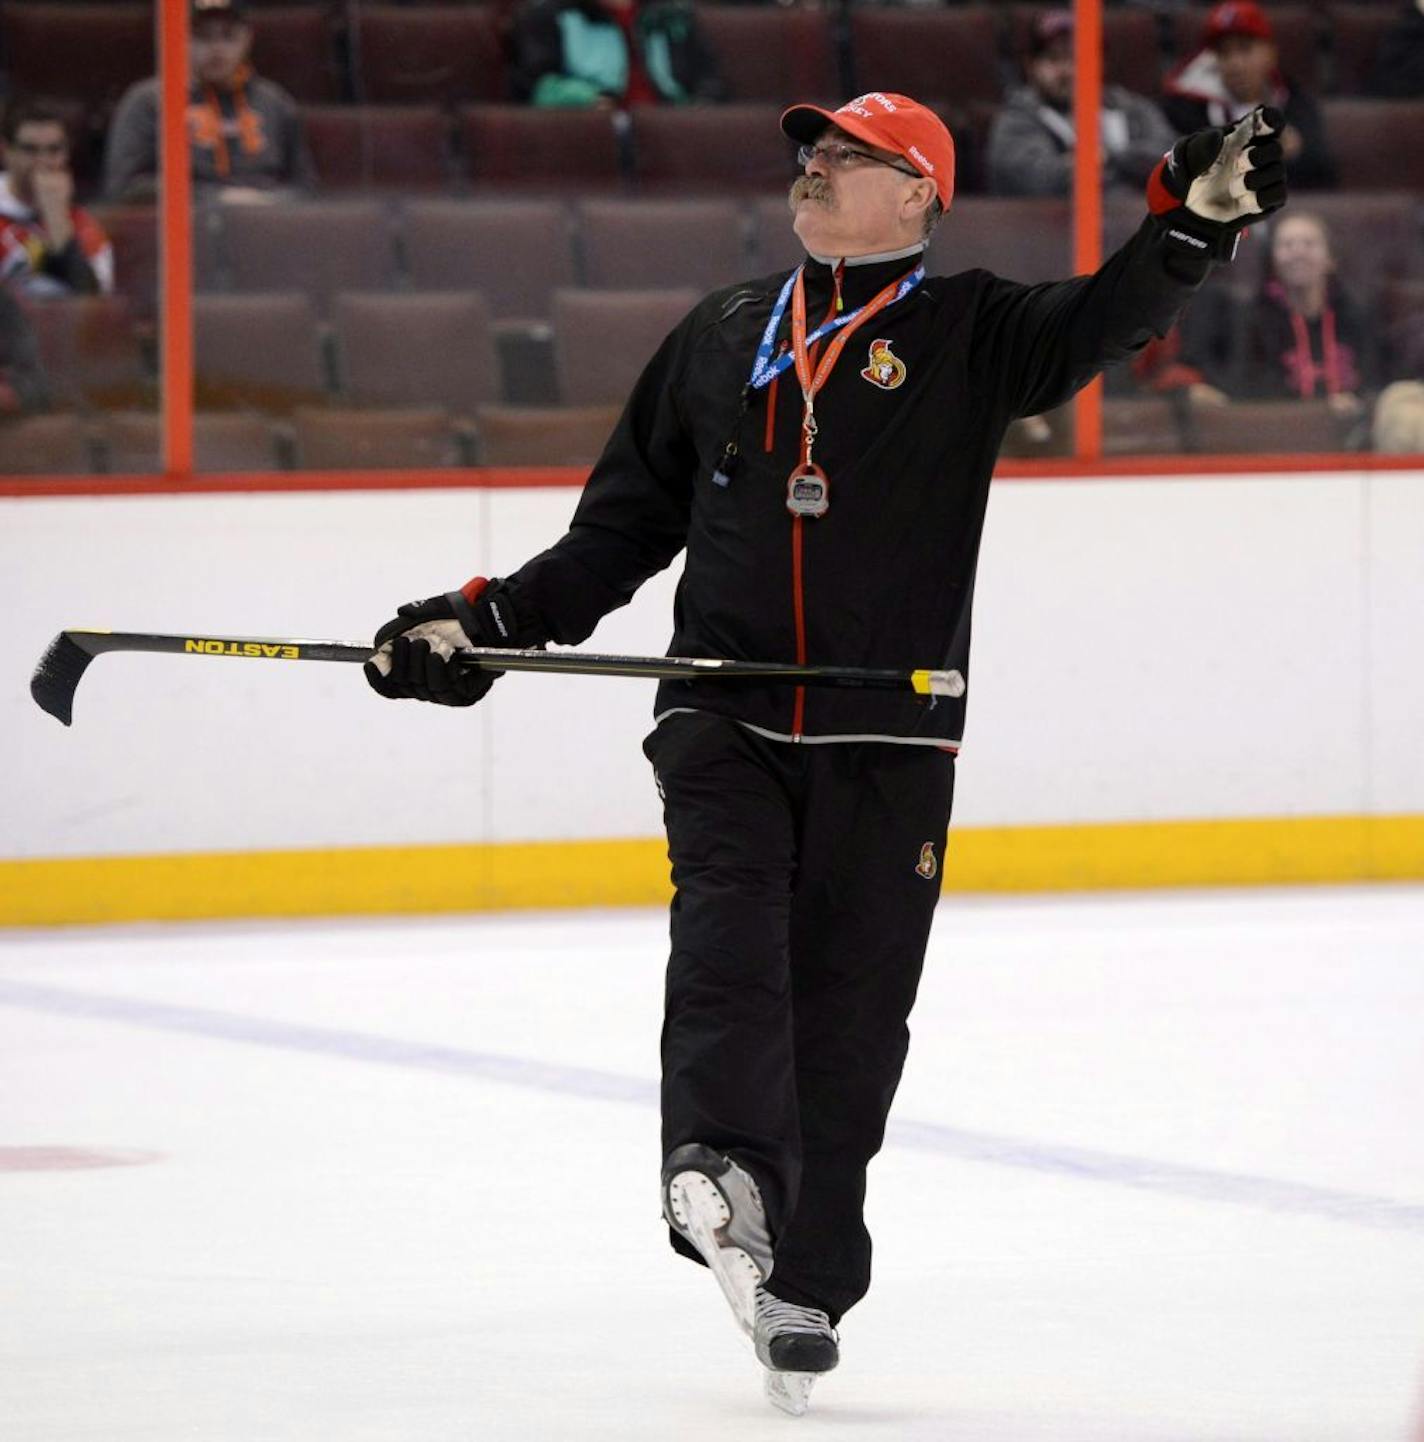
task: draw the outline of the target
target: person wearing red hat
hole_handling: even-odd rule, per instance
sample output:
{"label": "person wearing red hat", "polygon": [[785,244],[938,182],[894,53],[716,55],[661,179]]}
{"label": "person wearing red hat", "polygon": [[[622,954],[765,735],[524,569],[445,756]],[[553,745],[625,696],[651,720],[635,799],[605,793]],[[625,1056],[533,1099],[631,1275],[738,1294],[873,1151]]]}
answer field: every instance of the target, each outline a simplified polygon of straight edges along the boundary
{"label": "person wearing red hat", "polygon": [[675,891],[662,1040],[662,1209],[675,1251],[710,1268],[762,1363],[767,1396],[786,1412],[804,1412],[812,1382],[839,1362],[838,1323],[870,1286],[871,1240],[864,1219],[867,1166],[879,1149],[908,1048],[908,1025],[938,895],[965,707],[974,576],[997,449],[1013,419],[1059,406],[1101,370],[1164,332],[1215,263],[1230,259],[1240,232],[1286,199],[1275,113],[1179,140],[1150,177],[1143,226],[1095,275],[1028,287],[981,270],[930,276],[923,256],[931,228],[954,206],[955,156],[951,135],[930,109],[903,95],[873,91],[832,110],[798,104],[781,118],[803,166],[788,195],[805,260],[793,269],[714,291],[671,332],[644,370],[560,540],[511,573],[405,606],[377,632],[366,678],[382,696],[471,706],[490,692],[495,674],[450,661],[464,647],[575,644],[685,550],[671,654],[813,664],[926,667],[955,673],[932,695],[681,679],[661,684],[645,747],[663,803]]}
{"label": "person wearing red hat", "polygon": [[1204,126],[1225,126],[1262,105],[1280,108],[1287,122],[1281,140],[1293,188],[1325,188],[1335,185],[1335,170],[1321,110],[1295,79],[1281,74],[1274,28],[1264,9],[1252,0],[1223,0],[1208,13],[1200,48],[1171,73],[1164,84],[1164,112],[1178,134],[1187,134]]}

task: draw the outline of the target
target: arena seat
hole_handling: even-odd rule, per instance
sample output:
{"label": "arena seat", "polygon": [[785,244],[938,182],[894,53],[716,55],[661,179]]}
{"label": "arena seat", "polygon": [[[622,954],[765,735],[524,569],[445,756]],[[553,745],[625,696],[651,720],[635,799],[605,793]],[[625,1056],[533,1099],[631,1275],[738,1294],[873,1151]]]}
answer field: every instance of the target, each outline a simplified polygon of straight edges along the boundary
{"label": "arena seat", "polygon": [[[261,417],[242,413],[200,412],[193,416],[195,467],[198,471],[217,472],[267,471],[278,467],[278,456],[271,422]],[[108,473],[149,474],[161,468],[161,420],[155,412],[108,412],[95,419]]]}
{"label": "arena seat", "polygon": [[461,294],[342,294],[335,299],[334,320],[339,388],[342,398],[356,405],[393,407],[435,403],[455,415],[471,416],[478,406],[499,400],[499,378],[488,308],[482,296],[469,292]]}
{"label": "arena seat", "polygon": [[33,97],[73,97],[103,111],[111,108],[128,86],[155,73],[154,18],[151,6],[139,3],[45,3],[41,0],[8,0],[0,9],[0,52],[4,58],[9,94]]}
{"label": "arena seat", "polygon": [[753,248],[753,259],[749,275],[765,275],[792,269],[805,258],[805,251],[792,227],[792,216],[784,197],[766,197],[756,201],[751,208]]}
{"label": "arena seat", "polygon": [[850,13],[851,54],[855,90],[896,92],[916,96],[950,96],[958,103],[999,100],[1001,93],[996,16],[993,7],[981,3],[943,8],[853,7]]}
{"label": "arena seat", "polygon": [[[1278,49],[1280,67],[1286,76],[1314,94],[1319,94],[1323,88],[1323,71],[1317,10],[1311,4],[1271,4],[1266,6]],[[1178,62],[1190,56],[1200,47],[1209,7],[1205,4],[1178,10],[1173,19],[1174,48]]]}
{"label": "arena seat", "polygon": [[494,101],[506,99],[508,90],[504,54],[494,5],[459,6],[362,4],[353,7],[353,45],[358,99],[367,102],[443,103],[448,105],[477,100]]}
{"label": "arena seat", "polygon": [[568,212],[560,201],[517,200],[494,201],[423,201],[410,204],[404,212],[404,248],[412,286],[417,290],[480,290],[495,319],[547,319],[551,313],[554,290],[575,284],[576,277]]}
{"label": "arena seat", "polygon": [[795,147],[779,130],[780,106],[755,103],[673,108],[639,107],[631,113],[633,173],[640,184],[708,189],[786,189],[796,174]]}
{"label": "arena seat", "polygon": [[1324,400],[1236,401],[1219,408],[1196,407],[1190,414],[1189,431],[1194,451],[1211,454],[1281,453],[1312,454],[1335,452],[1342,449],[1349,424],[1334,415]]}
{"label": "arena seat", "polygon": [[693,290],[635,291],[560,290],[554,295],[554,354],[560,401],[568,405],[623,405],[643,369],[665,337],[700,299]]}
{"label": "arena seat", "polygon": [[599,456],[618,419],[621,407],[614,405],[568,407],[520,406],[482,406],[476,417],[478,458],[482,466],[590,466]]}
{"label": "arena seat", "polygon": [[87,433],[83,420],[72,414],[12,417],[0,420],[0,476],[77,474],[91,471],[92,461]]}
{"label": "arena seat", "polygon": [[783,103],[802,101],[835,101],[841,89],[830,14],[826,11],[771,5],[710,4],[697,6],[697,21],[732,101],[772,101]]}
{"label": "arena seat", "polygon": [[282,86],[299,102],[316,104],[334,102],[342,98],[343,74],[337,59],[328,11],[323,5],[301,5],[263,6],[248,15],[253,32],[251,57],[255,73]]}
{"label": "arena seat", "polygon": [[[1389,187],[1412,190],[1417,194],[1424,186],[1424,145],[1418,138],[1424,135],[1424,98],[1407,100],[1351,99],[1326,100],[1322,106],[1329,145],[1336,161],[1339,188],[1343,190],[1383,189]],[[1401,144],[1381,144],[1382,137],[1398,137]]]}
{"label": "arena seat", "polygon": [[1164,396],[1107,397],[1103,403],[1102,446],[1104,456],[1179,454],[1185,449],[1174,402]]}
{"label": "arena seat", "polygon": [[691,287],[703,293],[745,277],[747,263],[743,214],[735,202],[719,200],[609,200],[583,202],[577,209],[584,265],[584,283],[590,287],[628,290]]}
{"label": "arena seat", "polygon": [[1072,242],[1070,203],[1065,199],[990,197],[971,196],[956,201],[933,235],[929,249],[930,270],[948,274],[980,266],[1008,279],[1029,282],[1061,279],[1071,274]]}
{"label": "arena seat", "polygon": [[449,121],[436,106],[333,106],[305,107],[301,113],[306,137],[321,187],[329,189],[382,189],[416,193],[450,186]]}
{"label": "arena seat", "polygon": [[387,410],[362,410],[301,408],[291,416],[297,469],[330,470],[449,468],[465,463],[457,434],[446,411],[436,406]]}
{"label": "arena seat", "polygon": [[573,185],[600,188],[610,187],[620,180],[619,144],[612,111],[604,109],[539,109],[521,105],[485,104],[460,107],[460,128],[464,168],[477,185],[498,184],[502,189],[539,187],[564,190]]}
{"label": "arena seat", "polygon": [[25,308],[37,341],[41,361],[56,407],[106,407],[141,404],[151,387],[135,332],[132,308],[123,296],[77,296],[37,302]]}
{"label": "arena seat", "polygon": [[250,409],[284,415],[297,406],[323,400],[327,394],[316,315],[310,299],[301,292],[222,296],[196,296],[194,302],[195,396],[200,409]]}
{"label": "arena seat", "polygon": [[395,279],[395,254],[385,206],[375,199],[226,207],[223,213],[222,246],[234,289],[241,291],[301,290],[314,299],[324,313],[336,291],[387,289]]}
{"label": "arena seat", "polygon": [[1328,9],[1328,32],[1330,36],[1332,93],[1344,96],[1363,94],[1370,75],[1381,40],[1400,21],[1401,5],[1390,0],[1390,3],[1335,3]]}

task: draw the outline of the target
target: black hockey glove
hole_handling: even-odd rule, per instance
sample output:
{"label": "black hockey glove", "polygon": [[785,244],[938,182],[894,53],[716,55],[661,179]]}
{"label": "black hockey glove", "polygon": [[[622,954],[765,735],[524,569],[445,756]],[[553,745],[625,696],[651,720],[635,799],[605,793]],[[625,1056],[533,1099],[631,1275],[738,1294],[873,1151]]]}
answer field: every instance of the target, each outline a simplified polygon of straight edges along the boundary
{"label": "black hockey glove", "polygon": [[1285,118],[1279,109],[1258,107],[1231,127],[1202,129],[1182,138],[1155,168],[1146,186],[1149,209],[1177,254],[1218,261],[1232,260],[1241,231],[1286,203],[1286,176],[1280,136]]}
{"label": "black hockey glove", "polygon": [[393,699],[415,699],[453,706],[472,706],[486,695],[501,672],[450,662],[451,653],[474,646],[520,648],[542,646],[548,639],[526,613],[522,613],[501,581],[476,577],[458,591],[401,606],[396,617],[381,627],[374,637],[375,653],[363,668],[368,682],[380,695]]}

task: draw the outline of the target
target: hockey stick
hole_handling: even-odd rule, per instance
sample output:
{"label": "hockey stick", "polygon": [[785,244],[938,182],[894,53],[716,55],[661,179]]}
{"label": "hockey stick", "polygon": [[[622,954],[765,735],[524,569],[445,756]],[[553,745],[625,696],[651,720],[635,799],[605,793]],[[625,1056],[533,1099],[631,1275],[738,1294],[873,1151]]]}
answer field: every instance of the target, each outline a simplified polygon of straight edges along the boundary
{"label": "hockey stick", "polygon": [[[498,670],[690,680],[735,679],[803,685],[909,691],[920,695],[960,697],[966,686],[958,670],[902,670],[815,666],[700,658],[623,656],[572,652],[475,648],[455,653],[463,664]],[[40,707],[66,725],[71,725],[74,695],[90,661],[107,652],[141,652],[202,655],[290,661],[366,662],[373,652],[369,644],[303,640],[214,637],[66,629],[49,644],[31,679],[31,694]]]}

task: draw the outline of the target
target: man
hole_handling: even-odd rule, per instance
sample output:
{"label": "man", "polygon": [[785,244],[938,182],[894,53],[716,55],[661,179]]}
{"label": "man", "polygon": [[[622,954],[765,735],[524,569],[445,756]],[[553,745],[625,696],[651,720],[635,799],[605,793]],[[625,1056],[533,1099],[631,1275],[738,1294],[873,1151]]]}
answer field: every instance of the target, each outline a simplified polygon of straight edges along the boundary
{"label": "man", "polygon": [[[296,102],[281,86],[255,75],[249,62],[252,34],[241,0],[193,0],[190,12],[190,55],[191,81],[187,116],[194,187],[197,197],[233,202],[274,200],[284,189],[310,186],[314,171],[304,143]],[[105,160],[105,194],[112,200],[152,200],[157,188],[160,90],[156,77],[133,85],[118,105],[109,132]]]}
{"label": "man", "polygon": [[0,282],[8,282],[29,298],[53,298],[80,294],[111,293],[114,288],[114,254],[109,238],[91,215],[73,202],[74,182],[69,163],[70,146],[65,125],[58,113],[42,105],[21,103],[7,110],[1,132],[5,170],[0,176]]}
{"label": "man", "polygon": [[[1074,88],[1073,16],[1070,10],[1045,11],[1033,28],[1026,74],[1029,84],[1011,92],[993,120],[988,141],[988,186],[997,195],[1066,196],[1071,190],[1076,142],[1073,114]],[[1103,88],[1100,128],[1104,188],[1114,191],[1140,188],[1172,142],[1175,134],[1153,102],[1111,84]]]}
{"label": "man", "polygon": [[726,97],[714,60],[699,31],[693,6],[680,0],[533,0],[516,16],[512,38],[515,95],[539,107],[626,109],[644,104],[721,100]]}
{"label": "man", "polygon": [[[1182,140],[1148,186],[1153,216],[1095,276],[1029,288],[980,271],[926,278],[922,250],[954,191],[954,143],[934,113],[904,96],[874,93],[831,112],[800,104],[781,119],[805,166],[789,195],[806,260],[798,270],[714,292],[671,333],[644,371],[560,541],[510,575],[407,606],[378,632],[367,678],[380,693],[468,706],[487,694],[494,676],[447,661],[461,647],[576,643],[686,547],[671,651],[681,655],[967,670],[971,598],[983,516],[998,445],[1012,418],[1058,406],[1098,371],[1164,330],[1215,261],[1231,255],[1239,229],[1285,201],[1273,115]],[[869,1287],[870,1239],[862,1217],[867,1163],[878,1150],[908,1045],[907,1025],[936,901],[964,711],[962,700],[679,680],[659,687],[656,728],[644,743],[664,799],[675,892],[663,1038],[663,1206],[675,1250],[710,1266],[755,1346],[773,1402],[801,1412],[812,1380],[838,1363],[837,1322]]]}
{"label": "man", "polygon": [[1202,127],[1228,125],[1261,105],[1281,109],[1285,115],[1285,129],[1280,137],[1292,187],[1325,188],[1335,184],[1335,167],[1328,148],[1323,117],[1314,100],[1291,78],[1281,75],[1273,27],[1263,8],[1252,0],[1226,0],[1209,11],[1201,47],[1165,81],[1164,113],[1180,135]]}

